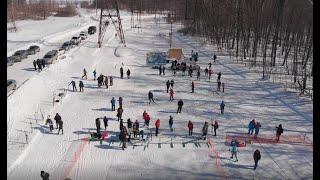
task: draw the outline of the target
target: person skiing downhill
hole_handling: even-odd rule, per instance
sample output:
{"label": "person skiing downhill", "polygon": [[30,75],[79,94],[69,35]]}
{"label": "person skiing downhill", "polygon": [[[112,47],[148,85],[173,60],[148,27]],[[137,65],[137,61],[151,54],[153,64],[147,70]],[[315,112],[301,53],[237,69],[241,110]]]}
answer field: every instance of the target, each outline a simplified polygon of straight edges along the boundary
{"label": "person skiing downhill", "polygon": [[160,119],[157,119],[155,123],[156,129],[156,137],[158,135],[159,131],[160,123]]}
{"label": "person skiing downhill", "polygon": [[283,133],[282,123],[281,125],[280,123],[278,127],[276,127],[276,141],[279,142],[280,135]]}
{"label": "person skiing downhill", "polygon": [[203,127],[202,132],[203,134],[202,133],[203,140],[206,140],[206,138],[208,130],[208,122],[205,122],[204,126]]}
{"label": "person skiing downhill", "polygon": [[75,81],[72,80],[69,84],[68,87],[71,83],[72,84],[73,92],[76,91],[77,92],[76,84]]}
{"label": "person skiing downhill", "polygon": [[87,72],[85,68],[83,70],[83,74],[82,78],[86,77],[84,78],[87,79]]}
{"label": "person skiing downhill", "polygon": [[148,94],[149,104],[151,103],[151,99],[155,104],[153,97],[153,94],[150,90]]}
{"label": "person skiing downhill", "polygon": [[216,136],[216,130],[217,130],[219,126],[217,121],[215,120],[213,125],[212,123],[212,125],[214,132],[214,136]]}
{"label": "person skiing downhill", "polygon": [[173,101],[174,97],[173,99],[174,92],[172,88],[170,90],[170,101]]}
{"label": "person skiing downhill", "polygon": [[108,118],[105,116],[104,115],[103,119],[105,130],[107,129],[108,125]]}
{"label": "person skiing downhill", "polygon": [[94,80],[96,80],[96,72],[95,68],[93,72]]}
{"label": "person skiing downhill", "polygon": [[79,81],[79,86],[80,92],[84,92],[84,85],[82,81]]}
{"label": "person skiing downhill", "polygon": [[123,79],[123,67],[121,67],[120,70],[121,79]]}
{"label": "person skiing downhill", "polygon": [[170,85],[170,81],[169,80],[166,82],[167,92],[168,93]]}
{"label": "person skiing downhill", "polygon": [[178,106],[177,113],[181,113],[182,108],[183,104],[183,102],[181,98],[178,102]]}
{"label": "person skiing downhill", "polygon": [[223,100],[222,101],[220,105],[221,114],[224,114],[224,110],[225,104]]}
{"label": "person skiing downhill", "polygon": [[256,149],[253,155],[254,161],[255,163],[254,167],[254,169],[255,171],[258,165],[258,161],[261,159],[261,155],[259,150],[257,149]]}
{"label": "person skiing downhill", "polygon": [[193,94],[194,92],[194,82],[193,80],[191,85],[192,91]]}
{"label": "person skiing downhill", "polygon": [[170,114],[169,119],[169,123],[170,131],[173,132],[173,127],[172,129],[173,123],[173,118]]}
{"label": "person skiing downhill", "polygon": [[111,102],[111,110],[114,111],[115,111],[115,98],[113,97],[110,102]]}
{"label": "person skiing downhill", "polygon": [[127,78],[130,79],[130,70],[128,68],[127,73]]}
{"label": "person skiing downhill", "polygon": [[236,141],[234,140],[232,140],[231,143],[231,157],[230,157],[232,160],[234,155],[236,159],[236,161],[238,161],[237,154],[238,150],[237,149]]}
{"label": "person skiing downhill", "polygon": [[37,65],[36,60],[33,60],[33,65],[36,72],[37,69]]}
{"label": "person skiing downhill", "polygon": [[188,124],[189,136],[192,136],[193,128],[193,123],[189,120]]}

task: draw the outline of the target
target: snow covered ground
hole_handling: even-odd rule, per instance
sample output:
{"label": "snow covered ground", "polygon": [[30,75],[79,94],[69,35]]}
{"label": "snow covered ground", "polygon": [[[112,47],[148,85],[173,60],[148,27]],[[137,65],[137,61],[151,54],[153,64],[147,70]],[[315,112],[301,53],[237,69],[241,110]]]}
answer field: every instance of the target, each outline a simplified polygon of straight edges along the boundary
{"label": "snow covered ground", "polygon": [[[63,179],[67,177],[75,179],[234,179],[312,179],[313,163],[313,147],[302,143],[281,143],[277,144],[253,143],[239,149],[238,162],[230,160],[229,147],[225,145],[226,134],[246,134],[249,121],[254,118],[261,123],[260,135],[274,136],[276,126],[282,124],[284,128],[283,138],[298,135],[305,136],[312,141],[313,102],[303,98],[297,99],[295,93],[285,92],[281,85],[261,80],[259,75],[250,72],[246,67],[233,63],[229,56],[218,56],[217,62],[213,64],[214,75],[211,81],[205,79],[203,71],[199,82],[195,77],[182,76],[180,71],[174,78],[170,70],[166,70],[166,76],[158,76],[158,70],[149,68],[145,64],[146,53],[155,50],[167,51],[169,45],[168,39],[160,35],[169,32],[170,24],[155,25],[153,15],[143,17],[143,33],[130,30],[130,15],[122,13],[123,25],[127,44],[126,48],[119,46],[119,39],[114,36],[115,32],[113,26],[107,29],[102,49],[97,48],[97,33],[85,41],[81,47],[68,52],[65,58],[60,60],[41,73],[26,73],[31,78],[7,98],[8,146],[8,179],[39,179],[41,170],[49,171],[51,179]],[[124,121],[130,118],[143,124],[142,114],[145,109],[151,116],[150,127],[155,132],[155,120],[159,118],[161,122],[159,137],[153,136],[149,143],[136,142],[123,151],[119,145],[119,124],[116,120],[116,112],[111,110],[110,99],[123,96]],[[208,64],[213,53],[212,49],[205,48],[191,37],[185,37],[174,32],[173,41],[174,47],[181,47],[187,56],[192,49],[200,52],[199,64],[203,70]],[[89,80],[84,80],[85,88],[83,93],[68,91],[60,104],[52,105],[53,93],[68,87],[68,83],[74,79],[78,85],[83,68],[87,68]],[[97,142],[88,142],[84,139],[89,136],[89,131],[95,131],[95,118],[104,116],[110,117],[108,130],[109,138],[101,144]],[[48,127],[44,125],[42,117],[53,116],[58,112],[61,116],[64,123],[64,135],[56,135],[56,128],[53,133],[48,133]],[[212,118],[220,123],[216,138],[209,132],[209,142],[198,139],[205,121],[210,122]],[[97,87],[97,82],[93,80],[92,72],[95,68],[98,74],[114,76],[114,85],[107,89]],[[220,70],[222,74],[221,81],[226,83],[225,93],[212,93],[216,88],[216,74]],[[171,103],[166,92],[165,81],[174,79],[175,100]],[[260,149],[262,158],[256,171],[253,170],[253,151]],[[131,73],[131,79],[120,79],[119,68],[123,65],[125,73],[129,67]],[[188,137],[187,123],[190,119],[194,124],[194,137]],[[147,96],[149,89],[153,91],[156,103],[148,104]],[[223,98],[226,104],[225,115],[219,113],[219,104]],[[176,114],[177,102],[181,98],[184,102],[181,114]],[[174,132],[170,132],[168,122],[170,114],[174,119]],[[12,68],[13,75],[21,70],[15,64]],[[191,93],[191,80],[195,81],[195,93]],[[25,132],[28,136],[29,144],[25,144]],[[178,29],[179,25],[174,25],[174,31]],[[94,23],[87,19],[86,24]]]}

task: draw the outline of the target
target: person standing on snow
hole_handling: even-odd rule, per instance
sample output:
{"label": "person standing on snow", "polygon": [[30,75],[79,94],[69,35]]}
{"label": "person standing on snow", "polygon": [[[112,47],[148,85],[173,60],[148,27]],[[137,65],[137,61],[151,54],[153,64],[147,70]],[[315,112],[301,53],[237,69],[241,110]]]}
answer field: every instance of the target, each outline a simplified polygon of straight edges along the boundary
{"label": "person standing on snow", "polygon": [[97,132],[99,135],[100,131],[100,118],[96,118],[95,124],[96,123]]}
{"label": "person standing on snow", "polygon": [[61,121],[61,117],[57,112],[54,118],[54,119],[56,122],[56,129],[58,129],[58,122]]}
{"label": "person standing on snow", "polygon": [[121,118],[122,120],[122,115],[123,111],[122,107],[119,107],[117,110],[117,114],[118,122]]}
{"label": "person standing on snow", "polygon": [[160,64],[159,70],[159,74],[161,77],[162,71],[162,66]]}
{"label": "person standing on snow", "polygon": [[178,106],[177,113],[181,113],[182,108],[183,104],[183,102],[181,98],[178,102]]}
{"label": "person standing on snow", "polygon": [[58,131],[58,135],[61,129],[62,133],[63,135],[63,121],[61,119],[60,121],[58,121],[59,128]]}
{"label": "person standing on snow", "polygon": [[115,98],[113,97],[110,102],[111,102],[111,106],[112,106],[111,110],[114,111],[115,111]]}
{"label": "person standing on snow", "polygon": [[122,109],[123,98],[121,97],[120,96],[118,102],[119,100],[119,107],[121,107]]}
{"label": "person standing on snow", "polygon": [[136,138],[138,134],[139,130],[139,123],[137,119],[133,125],[133,128],[134,138]]}
{"label": "person standing on snow", "polygon": [[217,91],[220,91],[221,82],[219,80],[217,83],[218,87],[217,85]]}
{"label": "person standing on snow", "polygon": [[45,68],[45,63],[44,59],[40,59],[42,60],[40,61],[43,69]]}
{"label": "person standing on snow", "polygon": [[206,138],[208,130],[208,122],[205,122],[205,123],[202,130],[203,133],[202,136],[204,139],[202,140],[206,140]]}
{"label": "person standing on snow", "polygon": [[151,103],[151,99],[155,104],[153,97],[153,94],[150,90],[148,94],[149,104]]}
{"label": "person standing on snow", "polygon": [[255,130],[255,134],[254,138],[256,139],[258,135],[259,131],[259,130],[261,126],[260,122],[257,122],[254,128]]}
{"label": "person standing on snow", "polygon": [[127,124],[128,136],[128,141],[129,143],[131,139],[132,127],[132,122],[130,118],[127,120]]}
{"label": "person standing on snow", "polygon": [[216,136],[216,130],[217,130],[219,126],[217,121],[215,120],[213,125],[212,123],[212,125],[214,132],[214,136]]}
{"label": "person standing on snow", "polygon": [[233,159],[233,154],[235,156],[236,160],[237,161],[238,161],[237,154],[238,150],[237,149],[237,145],[235,140],[232,140],[231,143],[231,157],[229,158]]}
{"label": "person standing on snow", "polygon": [[107,90],[108,88],[108,77],[107,76],[103,76],[105,77],[104,85],[105,84]]}
{"label": "person standing on snow", "polygon": [[120,70],[121,79],[123,79],[123,67],[121,67]]}
{"label": "person standing on snow", "polygon": [[279,142],[280,135],[283,133],[282,123],[281,125],[280,123],[278,127],[276,127],[276,141]]}
{"label": "person standing on snow", "polygon": [[167,94],[170,86],[170,81],[169,80],[166,82],[167,92]]}
{"label": "person standing on snow", "polygon": [[108,119],[105,115],[103,118],[103,120],[105,129],[105,131],[108,126]]}
{"label": "person standing on snow", "polygon": [[37,69],[37,65],[36,60],[33,60],[33,65],[36,72]]}
{"label": "person standing on snow", "polygon": [[156,137],[158,135],[159,131],[160,123],[160,119],[157,119],[155,123],[156,129]]}
{"label": "person standing on snow", "polygon": [[110,86],[113,86],[113,78],[114,77],[110,76]]}
{"label": "person standing on snow", "polygon": [[205,75],[207,78],[208,74],[208,68],[206,66],[205,71]]}
{"label": "person standing on snow", "polygon": [[130,79],[130,70],[128,68],[127,73],[127,78]]}
{"label": "person standing on snow", "polygon": [[208,73],[209,75],[209,81],[211,78],[211,76],[213,72],[212,73],[212,69],[209,69]]}
{"label": "person standing on snow", "polygon": [[212,63],[210,62],[207,64],[209,65],[209,69],[211,69]]}
{"label": "person standing on snow", "polygon": [[225,104],[223,100],[222,101],[220,105],[221,114],[224,114],[224,110]]}
{"label": "person standing on snow", "polygon": [[94,80],[96,80],[96,72],[95,68],[93,72]]}
{"label": "person standing on snow", "polygon": [[42,65],[40,59],[37,59],[36,63],[37,63],[38,68],[38,72],[42,71]]}
{"label": "person standing on snow", "polygon": [[189,136],[192,136],[193,128],[193,123],[189,120],[188,124]]}
{"label": "person standing on snow", "polygon": [[258,163],[258,162],[261,158],[261,155],[259,150],[257,149],[256,149],[253,155],[254,160],[255,164],[254,166],[254,170],[256,170]]}
{"label": "person standing on snow", "polygon": [[120,135],[120,139],[122,143],[122,147],[123,151],[125,147],[126,149],[126,143],[127,139],[126,135],[127,137],[127,131],[125,126],[124,125],[121,129]]}
{"label": "person standing on snow", "polygon": [[197,73],[197,80],[200,80],[200,70],[198,70]]}
{"label": "person standing on snow", "polygon": [[173,99],[174,92],[172,87],[170,90],[170,101],[173,101],[174,97]]}
{"label": "person standing on snow", "polygon": [[194,93],[194,82],[193,80],[191,85],[192,89],[192,93]]}
{"label": "person standing on snow", "polygon": [[50,115],[48,115],[45,125],[49,124],[49,128],[51,133],[54,128],[53,127],[53,123],[50,117]]}
{"label": "person standing on snow", "polygon": [[170,83],[171,87],[173,88],[174,83],[173,78]]}
{"label": "person standing on snow", "polygon": [[165,66],[162,66],[162,71],[164,77],[165,75]]}
{"label": "person standing on snow", "polygon": [[213,57],[214,61],[215,62],[217,57],[215,53]]}
{"label": "person standing on snow", "polygon": [[252,122],[251,120],[248,126],[248,134],[251,134],[252,136],[253,132],[253,131],[255,127],[255,121],[253,118]]}
{"label": "person standing on snow", "polygon": [[173,118],[170,114],[169,119],[169,123],[170,131],[173,132],[173,126],[172,128],[173,124]]}
{"label": "person standing on snow", "polygon": [[40,174],[40,175],[42,179],[43,180],[49,180],[49,175],[50,177],[49,173],[46,172],[42,170]]}
{"label": "person standing on snow", "polygon": [[85,68],[83,70],[83,74],[82,78],[86,77],[84,78],[87,79],[87,72]]}
{"label": "person standing on snow", "polygon": [[77,92],[76,84],[75,81],[72,80],[69,84],[68,87],[71,83],[72,85],[73,89],[73,93],[75,90]]}
{"label": "person standing on snow", "polygon": [[79,84],[79,86],[80,92],[84,92],[84,88],[83,90],[84,86],[84,85],[82,81],[80,79]]}
{"label": "person standing on snow", "polygon": [[223,93],[225,88],[225,83],[222,82],[222,88],[223,92],[222,90]]}
{"label": "person standing on snow", "polygon": [[221,72],[218,73],[217,82],[219,82],[221,78]]}

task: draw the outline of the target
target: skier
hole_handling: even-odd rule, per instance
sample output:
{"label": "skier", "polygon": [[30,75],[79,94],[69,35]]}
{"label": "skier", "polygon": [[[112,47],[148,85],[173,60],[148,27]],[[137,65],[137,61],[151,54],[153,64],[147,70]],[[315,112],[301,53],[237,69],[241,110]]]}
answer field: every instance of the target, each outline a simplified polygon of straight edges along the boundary
{"label": "skier", "polygon": [[202,133],[203,140],[206,140],[206,138],[208,130],[208,122],[205,122],[205,123],[202,130],[203,134]]}
{"label": "skier", "polygon": [[121,107],[122,109],[123,98],[121,97],[120,96],[118,102],[119,100],[119,107]]}
{"label": "skier", "polygon": [[212,124],[214,131],[214,136],[216,136],[216,130],[217,130],[219,126],[217,121],[215,119],[214,124]]}
{"label": "skier", "polygon": [[165,66],[162,67],[162,72],[165,77]]}
{"label": "skier", "polygon": [[151,99],[155,104],[153,97],[153,94],[150,90],[149,92],[148,95],[149,100],[149,104],[151,103]]}
{"label": "skier", "polygon": [[276,127],[276,141],[279,142],[280,135],[283,133],[282,123],[281,125],[280,123],[278,127]]}
{"label": "skier", "polygon": [[63,121],[61,119],[60,121],[58,121],[59,128],[58,131],[58,135],[61,129],[62,133],[63,135]]}
{"label": "skier", "polygon": [[99,135],[100,131],[100,118],[96,118],[95,124],[96,123],[97,132]]}
{"label": "skier", "polygon": [[157,119],[155,123],[156,129],[156,137],[158,135],[159,131],[160,123],[160,119]]}
{"label": "skier", "polygon": [[122,143],[122,147],[123,151],[125,147],[126,149],[126,145],[127,137],[126,139],[127,133],[127,131],[125,126],[124,126],[121,128],[120,139]]}
{"label": "skier", "polygon": [[130,79],[130,70],[128,68],[127,73],[127,78]]}
{"label": "skier", "polygon": [[72,80],[69,84],[68,87],[71,83],[72,85],[73,89],[73,93],[75,90],[77,93],[77,89],[76,86],[75,81]]}
{"label": "skier", "polygon": [[194,93],[194,82],[193,80],[191,85],[192,89],[192,93]]}
{"label": "skier", "polygon": [[84,91],[83,87],[84,89],[84,85],[82,81],[80,79],[79,84],[80,92],[83,92]]}
{"label": "skier", "polygon": [[87,79],[87,72],[85,68],[83,70],[83,74],[82,78],[86,77],[84,78]]}
{"label": "skier", "polygon": [[110,102],[111,102],[111,106],[112,106],[111,110],[114,111],[115,111],[115,98],[113,97]]}
{"label": "skier", "polygon": [[104,82],[107,90],[108,88],[108,77],[107,76],[103,76],[105,77],[105,81]]}
{"label": "skier", "polygon": [[33,60],[33,65],[36,72],[37,69],[37,65],[36,60]]}
{"label": "skier", "polygon": [[114,77],[110,76],[110,86],[113,86],[113,78]]}
{"label": "skier", "polygon": [[222,83],[222,87],[223,93],[225,88],[225,83],[223,81]]}
{"label": "skier", "polygon": [[229,158],[233,159],[233,156],[234,154],[237,162],[238,161],[237,154],[238,150],[237,149],[237,145],[235,140],[232,140],[231,143],[232,149],[231,150],[231,154],[232,156]]}
{"label": "skier", "polygon": [[166,82],[167,92],[167,94],[170,86],[170,81],[169,80]]}
{"label": "skier", "polygon": [[128,141],[129,143],[131,139],[132,127],[132,122],[130,118],[127,120],[127,126],[128,134],[129,138],[128,136]]}
{"label": "skier", "polygon": [[173,118],[170,114],[169,119],[169,126],[172,133],[173,131],[173,127],[172,129],[173,123]]}
{"label": "skier", "polygon": [[205,75],[207,78],[208,74],[208,68],[205,68]]}
{"label": "skier", "polygon": [[215,53],[213,57],[214,61],[215,62],[217,57]]}
{"label": "skier", "polygon": [[42,71],[42,65],[40,59],[37,59],[36,63],[38,67],[38,72]]}
{"label": "skier", "polygon": [[96,72],[95,68],[93,72],[94,80],[96,80]]}
{"label": "skier", "polygon": [[136,138],[139,131],[139,123],[137,119],[133,125],[133,128],[134,138]]}
{"label": "skier", "polygon": [[197,80],[200,80],[200,70],[198,70],[197,73]]}
{"label": "skier", "polygon": [[217,81],[219,82],[221,78],[221,72],[218,73]]}
{"label": "skier", "polygon": [[255,121],[253,118],[252,122],[251,120],[248,126],[248,134],[253,134],[253,131],[255,127]]}
{"label": "skier", "polygon": [[58,122],[61,121],[61,117],[57,112],[54,118],[54,119],[56,122],[56,129],[58,129]]}
{"label": "skier", "polygon": [[174,83],[173,78],[170,83],[171,87],[173,88]]}
{"label": "skier", "polygon": [[121,79],[123,79],[123,67],[121,67],[120,70]]}
{"label": "skier", "polygon": [[218,87],[217,85],[217,91],[220,91],[221,82],[219,80],[217,83]]}
{"label": "skier", "polygon": [[254,160],[255,164],[254,166],[254,170],[256,170],[258,163],[258,162],[261,158],[261,155],[259,150],[257,149],[256,149],[253,155]]}
{"label": "skier", "polygon": [[173,101],[174,97],[173,99],[173,95],[174,93],[173,88],[171,88],[170,91],[170,101]]}
{"label": "skier", "polygon": [[105,115],[103,119],[105,129],[105,131],[108,126],[108,119]]}
{"label": "skier", "polygon": [[42,170],[40,174],[40,175],[42,179],[43,180],[49,180],[49,173],[46,172]]}
{"label": "skier", "polygon": [[122,115],[123,111],[122,107],[119,107],[117,110],[117,112],[118,122],[121,118],[122,120]]}
{"label": "skier", "polygon": [[53,127],[53,123],[50,117],[50,115],[48,115],[45,125],[49,124],[50,133],[54,128]]}
{"label": "skier", "polygon": [[159,70],[159,74],[161,77],[162,71],[162,66],[160,64]]}
{"label": "skier", "polygon": [[189,136],[192,136],[193,128],[193,124],[189,119],[188,126],[189,132]]}
{"label": "skier", "polygon": [[223,100],[222,101],[220,105],[221,113],[222,114],[224,114],[224,110],[225,104]]}
{"label": "skier", "polygon": [[183,102],[181,98],[178,102],[178,106],[177,113],[181,113],[181,108],[182,110]]}
{"label": "skier", "polygon": [[256,139],[258,135],[259,131],[259,130],[261,126],[260,122],[257,122],[254,128],[255,130],[255,134],[254,138]]}

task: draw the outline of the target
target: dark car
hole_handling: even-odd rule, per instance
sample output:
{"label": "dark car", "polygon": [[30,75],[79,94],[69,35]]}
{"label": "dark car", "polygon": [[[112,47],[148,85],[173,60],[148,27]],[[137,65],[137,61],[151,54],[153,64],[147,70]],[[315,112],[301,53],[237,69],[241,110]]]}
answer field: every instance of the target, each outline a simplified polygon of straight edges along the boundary
{"label": "dark car", "polygon": [[56,50],[51,50],[53,51],[49,51],[43,58],[45,62],[45,64],[52,64],[53,62],[53,61],[57,60],[58,56],[58,51]]}
{"label": "dark car", "polygon": [[89,35],[96,33],[96,26],[90,26],[88,29],[88,34],[91,34]]}
{"label": "dark car", "polygon": [[28,50],[27,48],[27,53],[28,55],[35,54],[40,51],[40,47],[35,45],[31,46],[30,46]]}
{"label": "dark car", "polygon": [[79,45],[80,41],[81,43],[81,38],[76,36],[75,36],[73,37],[72,38],[70,42],[73,44],[71,45]]}
{"label": "dark car", "polygon": [[14,56],[21,60],[27,58],[28,56],[27,51],[25,50],[20,50],[16,51],[13,55]]}
{"label": "dark car", "polygon": [[7,82],[7,93],[9,93],[11,91],[16,89],[16,81],[11,79],[8,79]]}
{"label": "dark car", "polygon": [[72,43],[69,41],[68,41],[62,44],[64,45],[61,46],[61,50],[62,48],[63,50],[67,51],[72,48]]}
{"label": "dark car", "polygon": [[12,66],[14,63],[13,59],[11,57],[7,57],[7,67],[10,66]]}

